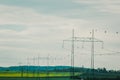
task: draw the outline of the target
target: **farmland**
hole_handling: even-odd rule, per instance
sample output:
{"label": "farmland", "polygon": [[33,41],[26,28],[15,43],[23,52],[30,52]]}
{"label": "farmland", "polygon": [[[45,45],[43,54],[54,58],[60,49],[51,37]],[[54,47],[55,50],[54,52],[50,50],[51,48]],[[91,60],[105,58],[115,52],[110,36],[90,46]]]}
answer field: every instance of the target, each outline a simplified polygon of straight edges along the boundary
{"label": "farmland", "polygon": [[[40,73],[35,72],[34,74],[34,72],[30,72],[26,73],[27,72],[20,73],[22,72],[8,71],[10,72],[7,71],[3,71],[5,72],[0,72],[0,80],[47,80],[45,79],[49,80],[47,79],[52,80],[70,80],[70,72],[48,72],[50,73],[46,72],[38,72]],[[99,80],[97,79],[102,80],[119,80],[120,78],[120,74],[106,73],[95,73],[94,76],[95,79],[93,80]],[[89,80],[93,79],[91,74],[85,73],[75,72],[75,76],[77,76],[72,80],[78,80],[82,78],[84,78],[84,80],[86,80],[91,79]]]}
{"label": "farmland", "polygon": [[60,67],[62,66],[55,67],[57,66],[52,67],[54,66],[49,67],[46,71],[46,69],[45,65],[44,67],[39,67],[39,69],[36,65],[36,67],[29,66],[29,71],[26,66],[19,67],[15,66],[17,67],[13,66],[15,67],[1,68],[0,73],[0,80],[40,80],[38,79],[43,80],[47,80],[45,79],[49,80],[47,79],[52,80],[71,80],[69,79],[73,78],[73,80],[80,80],[82,78],[85,80],[93,80],[94,77],[94,80],[120,80],[120,73],[119,71],[109,70],[104,69],[106,68],[100,69],[95,69],[94,71],[94,75],[93,72],[91,72],[91,69],[87,68],[82,68],[78,67],[74,68],[74,76],[71,76],[71,68],[69,67],[64,66]]}
{"label": "farmland", "polygon": [[[24,72],[22,75],[21,72],[0,72],[0,80],[47,80],[45,79],[54,80],[69,80],[70,78],[70,73],[68,72],[52,72],[48,73],[44,72],[36,73],[31,72],[27,73]],[[78,75],[80,73],[75,73],[75,75]]]}
{"label": "farmland", "polygon": [[[69,77],[70,75],[70,73],[68,72],[52,72],[48,73],[44,72],[37,73],[31,72],[27,73],[23,72],[25,73],[17,72],[0,72],[0,77]],[[80,73],[78,72],[76,72],[75,75],[80,75]]]}
{"label": "farmland", "polygon": [[21,78],[13,77],[15,78],[11,77],[13,78],[0,78],[0,80],[70,80],[70,78],[65,77],[67,78],[62,77],[64,78],[48,78],[50,79],[46,78]]}

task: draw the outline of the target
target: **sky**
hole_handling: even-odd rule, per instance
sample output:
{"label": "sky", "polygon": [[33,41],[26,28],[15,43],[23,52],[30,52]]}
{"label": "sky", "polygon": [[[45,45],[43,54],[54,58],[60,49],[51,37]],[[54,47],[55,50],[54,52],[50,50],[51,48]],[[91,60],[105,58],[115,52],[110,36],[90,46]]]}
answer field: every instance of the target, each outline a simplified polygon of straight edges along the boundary
{"label": "sky", "polygon": [[[106,54],[104,55],[96,55],[95,58],[95,68],[101,68],[105,67],[108,69],[120,70],[120,65],[119,63],[120,59],[120,55],[118,54],[120,51],[120,36],[119,31],[120,33],[120,26],[119,28],[120,22],[120,0],[0,0],[0,55],[0,66],[8,66],[21,65],[19,64],[20,62],[22,66],[23,65],[27,64],[27,58],[29,58],[29,64],[33,66],[33,62],[32,60],[33,58],[37,58],[37,56],[41,57],[39,65],[46,65],[47,60],[42,58],[48,56],[48,54],[50,58],[49,63],[51,65],[70,65],[71,43],[69,42],[65,42],[64,44],[64,48],[62,48],[63,40],[70,39],[72,36],[72,29],[76,30],[75,31],[75,36],[78,37],[91,37],[90,33],[93,28],[95,31],[95,38],[104,41],[104,47],[102,50],[101,46],[101,43],[95,43],[95,54]],[[90,67],[91,45],[90,43],[75,42],[75,66],[79,66]],[[37,59],[35,64],[36,66],[37,64]],[[105,55],[107,54],[113,54],[111,55]]]}

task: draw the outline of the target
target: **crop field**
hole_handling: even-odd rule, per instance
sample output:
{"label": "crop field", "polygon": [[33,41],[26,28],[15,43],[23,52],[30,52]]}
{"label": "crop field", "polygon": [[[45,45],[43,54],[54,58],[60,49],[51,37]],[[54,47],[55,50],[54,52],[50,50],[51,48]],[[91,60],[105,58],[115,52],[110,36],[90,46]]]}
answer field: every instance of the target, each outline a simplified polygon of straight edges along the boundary
{"label": "crop field", "polygon": [[[22,72],[8,71],[2,71],[4,72],[0,72],[0,80],[71,80],[71,78],[70,77],[71,73],[70,75],[70,72]],[[94,80],[119,80],[120,78],[120,74],[116,74],[104,73],[95,73],[94,76]],[[77,77],[73,79],[72,80],[80,80],[80,77],[84,78],[84,80],[89,80],[87,79],[92,80],[92,75],[90,74],[86,74],[78,72],[75,72],[75,75],[73,75]]]}
{"label": "crop field", "polygon": [[[48,72],[50,73],[43,72],[37,73],[31,72],[25,73],[27,72],[20,73],[22,72],[0,72],[0,77],[69,77],[70,75],[70,73],[68,72]],[[81,73],[76,72],[75,75],[80,75]]]}
{"label": "crop field", "polygon": [[11,78],[6,77],[2,78],[0,76],[0,80],[72,80],[68,77],[64,78],[66,77],[55,78],[57,77],[51,78],[31,78],[33,77],[29,78],[23,77],[25,78],[17,77],[9,77]]}
{"label": "crop field", "polygon": [[[48,72],[50,73],[43,72],[37,73],[31,72],[27,73],[23,72],[25,73],[17,72],[0,72],[0,80],[70,80],[70,73],[68,72]],[[77,72],[76,74],[75,72],[75,75],[79,75],[81,74]]]}

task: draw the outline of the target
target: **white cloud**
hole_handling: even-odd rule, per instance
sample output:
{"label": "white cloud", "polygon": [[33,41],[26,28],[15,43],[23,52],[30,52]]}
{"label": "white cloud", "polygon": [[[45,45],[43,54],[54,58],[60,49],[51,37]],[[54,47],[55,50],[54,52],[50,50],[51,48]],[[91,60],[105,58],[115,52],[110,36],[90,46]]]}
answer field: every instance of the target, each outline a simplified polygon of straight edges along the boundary
{"label": "white cloud", "polygon": [[[78,19],[79,20],[73,19],[69,19],[61,17],[46,15],[39,13],[32,9],[28,8],[18,7],[14,6],[0,5],[0,25],[8,25],[9,28],[9,24],[12,25],[20,25],[26,27],[24,30],[20,31],[11,30],[7,29],[2,29],[0,30],[0,34],[1,40],[0,38],[1,49],[3,49],[5,54],[10,56],[7,57],[13,57],[14,54],[15,59],[22,56],[22,58],[26,58],[27,57],[22,55],[24,54],[29,53],[29,56],[33,56],[34,55],[34,51],[31,50],[37,48],[41,51],[38,52],[42,53],[42,55],[50,53],[56,54],[60,53],[64,54],[62,53],[64,52],[60,51],[62,43],[62,40],[66,37],[68,37],[68,33],[72,31],[71,30],[73,27],[73,25],[78,23],[82,25],[85,23],[89,23],[87,21]],[[8,64],[7,62],[2,63],[3,61],[0,63],[5,65],[5,63]],[[1,55],[1,57],[5,57],[5,55]],[[1,52],[3,52],[2,50]],[[11,53],[12,55],[10,55]],[[12,53],[13,52],[15,53]]]}
{"label": "white cloud", "polygon": [[[50,53],[54,53],[51,55],[57,55],[63,57],[63,55],[71,53],[69,52],[71,51],[66,51],[62,49],[61,50],[62,44],[62,40],[71,37],[71,29],[74,28],[75,28],[77,36],[90,36],[89,32],[90,34],[91,29],[95,28],[99,29],[103,29],[105,25],[101,25],[104,24],[106,24],[106,21],[105,20],[101,21],[92,20],[74,19],[67,18],[55,16],[48,15],[42,14],[30,8],[19,7],[13,6],[1,5],[0,8],[0,25],[9,25],[7,24],[16,25],[20,25],[26,27],[24,30],[20,31],[11,30],[5,29],[1,29],[0,32],[0,37],[1,37],[0,41],[1,43],[0,48],[4,50],[6,54],[6,55],[1,55],[1,57],[6,57],[4,56],[9,55],[8,57],[12,57],[12,59],[14,54],[15,54],[14,58],[22,57],[22,59],[28,57],[26,56],[30,56],[39,55],[35,53],[40,53],[41,56]],[[103,34],[99,33],[97,37],[98,38],[104,38],[104,40],[106,40],[105,37],[102,37]],[[94,2],[94,4],[96,4],[95,0],[89,3],[91,4]],[[0,63],[5,65],[5,62],[1,61]],[[89,2],[89,1],[84,2],[88,4]],[[89,64],[87,63],[84,64],[89,66]],[[37,51],[33,49],[35,49],[40,49]],[[14,52],[15,53],[8,53],[10,52]],[[109,23],[109,22],[107,23],[108,25]],[[8,64],[7,61],[6,64]],[[82,63],[83,65],[84,63],[84,62]],[[109,37],[111,37],[110,35]],[[107,40],[109,40],[108,38]],[[9,54],[13,54],[11,55]],[[62,63],[61,61],[60,63]],[[118,40],[119,42],[119,39]]]}
{"label": "white cloud", "polygon": [[106,13],[119,14],[120,14],[120,0],[73,0],[73,2],[74,2],[87,5],[92,8],[94,8],[98,11]]}
{"label": "white cloud", "polygon": [[[47,31],[47,33],[51,32],[52,33],[56,31],[54,30],[62,30],[71,31],[72,28],[75,27],[83,26],[85,24],[92,23],[85,20],[79,19],[69,19],[62,17],[53,16],[49,15],[46,15],[39,13],[32,9],[28,8],[19,7],[13,6],[1,5],[0,8],[0,25],[8,25],[9,28],[9,24],[14,25],[14,24],[16,25],[20,25],[26,27],[26,29],[22,31],[19,32],[13,31],[13,35],[11,30],[1,30],[0,29],[1,35],[3,31],[3,35],[6,31],[7,35],[8,35],[10,32],[13,36],[14,35],[20,36],[18,35],[25,36],[29,36],[29,35],[34,37],[39,35],[45,35],[46,33]],[[60,34],[62,33],[58,33],[56,34]]]}
{"label": "white cloud", "polygon": [[73,2],[75,2],[83,4],[95,4],[100,2],[97,0],[73,0]]}
{"label": "white cloud", "polygon": [[44,15],[44,14],[39,13],[32,9],[28,8],[18,7],[14,6],[0,5],[0,16],[1,20],[0,18],[1,23],[0,24],[22,24],[28,26],[35,26],[33,27],[39,26],[41,27],[46,25],[47,27],[48,25],[52,27],[53,26],[57,24],[57,25],[59,24],[63,24],[68,23],[73,21],[71,20],[55,16]]}

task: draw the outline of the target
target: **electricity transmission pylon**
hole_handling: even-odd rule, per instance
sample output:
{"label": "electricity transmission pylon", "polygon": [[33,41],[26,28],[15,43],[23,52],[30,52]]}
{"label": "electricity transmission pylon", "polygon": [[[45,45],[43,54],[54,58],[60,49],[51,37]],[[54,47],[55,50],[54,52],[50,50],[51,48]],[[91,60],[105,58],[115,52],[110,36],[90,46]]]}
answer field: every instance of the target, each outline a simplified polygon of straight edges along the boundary
{"label": "electricity transmission pylon", "polygon": [[[28,59],[32,60],[34,67],[37,60],[38,65],[37,74],[37,76],[34,75],[36,74],[34,70],[33,77],[38,77],[38,80],[40,80],[41,76],[40,78],[40,60],[45,60],[46,62],[46,80],[49,80],[49,76],[50,72],[49,73],[50,60],[57,60],[55,56],[55,59],[54,57],[50,57],[50,56],[48,53],[47,57],[43,57],[37,56],[39,57],[30,58]],[[59,60],[61,60],[60,58]]]}
{"label": "electricity transmission pylon", "polygon": [[74,63],[74,54],[75,48],[73,47],[75,47],[74,43],[77,42],[91,42],[91,72],[93,75],[92,77],[94,77],[94,48],[95,48],[94,45],[95,42],[99,42],[102,43],[102,47],[103,45],[103,41],[95,38],[94,33],[94,28],[92,31],[92,36],[90,37],[75,37],[74,32],[74,28],[72,31],[72,38],[71,39],[63,40],[63,47],[65,42],[66,41],[70,41],[72,43],[71,48],[71,68],[72,68],[70,72],[71,72],[71,77],[73,78],[75,76]]}

